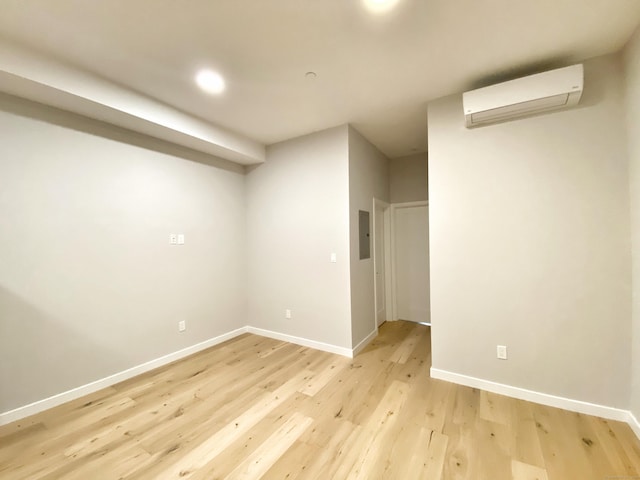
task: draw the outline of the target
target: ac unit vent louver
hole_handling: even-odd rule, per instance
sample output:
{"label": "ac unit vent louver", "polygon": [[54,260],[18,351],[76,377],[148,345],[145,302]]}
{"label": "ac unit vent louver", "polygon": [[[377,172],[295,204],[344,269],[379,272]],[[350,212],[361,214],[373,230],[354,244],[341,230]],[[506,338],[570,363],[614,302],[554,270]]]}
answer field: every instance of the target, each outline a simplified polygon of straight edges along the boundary
{"label": "ac unit vent louver", "polygon": [[463,104],[466,126],[471,127],[504,121],[544,112],[556,110],[576,105],[580,100],[583,89],[583,64],[571,66],[518,79],[463,93]]}

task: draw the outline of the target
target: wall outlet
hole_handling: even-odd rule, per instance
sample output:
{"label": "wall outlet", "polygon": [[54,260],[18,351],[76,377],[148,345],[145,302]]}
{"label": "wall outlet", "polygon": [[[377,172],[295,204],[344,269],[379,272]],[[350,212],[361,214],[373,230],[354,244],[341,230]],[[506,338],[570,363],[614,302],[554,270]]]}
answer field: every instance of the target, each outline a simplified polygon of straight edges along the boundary
{"label": "wall outlet", "polygon": [[178,235],[176,234],[170,234],[169,239],[170,244],[173,245],[177,245],[178,243]]}
{"label": "wall outlet", "polygon": [[185,242],[185,235],[183,234],[178,234],[177,237],[177,244],[179,245],[183,245]]}
{"label": "wall outlet", "polygon": [[183,320],[178,322],[178,328],[179,332],[184,332],[186,329],[186,321]]}
{"label": "wall outlet", "polygon": [[337,263],[337,257],[336,253],[331,253],[330,258],[330,262],[333,263]]}
{"label": "wall outlet", "polygon": [[502,345],[498,345],[497,348],[497,358],[500,359],[506,360],[507,358],[507,347]]}
{"label": "wall outlet", "polygon": [[292,318],[291,314],[291,310],[290,309],[286,309],[285,312],[285,318],[290,319]]}

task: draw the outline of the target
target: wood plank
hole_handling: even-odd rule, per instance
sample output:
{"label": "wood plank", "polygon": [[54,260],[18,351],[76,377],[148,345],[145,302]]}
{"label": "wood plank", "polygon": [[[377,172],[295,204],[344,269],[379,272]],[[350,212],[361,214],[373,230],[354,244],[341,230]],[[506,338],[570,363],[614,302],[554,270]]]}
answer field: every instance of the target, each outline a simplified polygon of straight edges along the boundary
{"label": "wood plank", "polygon": [[409,386],[405,383],[394,381],[381,400],[373,414],[364,426],[361,436],[360,453],[348,475],[349,479],[365,479],[374,477],[376,473],[372,469],[380,455],[380,451],[385,448],[385,442],[392,427],[396,421],[409,393]]}
{"label": "wood plank", "polygon": [[193,473],[211,461],[233,442],[248,431],[271,411],[284,401],[303,384],[309,372],[303,371],[272,393],[267,392],[241,414],[214,434],[204,442],[191,450],[177,462],[155,477],[159,480],[170,479],[189,479]]}
{"label": "wood plank", "polygon": [[415,325],[411,332],[400,344],[390,356],[389,361],[402,364],[406,363],[410,357],[419,342],[421,336],[423,336],[423,328],[419,325]]}
{"label": "wood plank", "polygon": [[304,386],[299,389],[299,392],[310,396],[314,396],[323,388],[340,372],[342,367],[348,363],[348,360],[344,359],[336,359],[338,358],[332,360],[326,367],[316,374],[312,374],[305,382]]}
{"label": "wood plank", "polygon": [[539,433],[530,403],[520,400],[514,400],[514,411],[512,429],[513,440],[514,446],[513,459],[522,463],[544,468],[545,464],[540,442]]}
{"label": "wood plank", "polygon": [[480,418],[487,421],[502,424],[506,426],[511,426],[512,420],[512,407],[514,403],[514,400],[508,397],[490,392],[485,391],[481,391],[480,400]]}
{"label": "wood plank", "polygon": [[617,441],[617,437],[607,420],[594,417],[589,417],[589,421],[592,421],[593,429],[598,439],[599,443],[612,466],[612,471],[619,472],[624,472],[629,476],[640,476],[640,464],[631,460],[636,457],[633,455],[630,457],[621,443]]}
{"label": "wood plank", "polygon": [[549,480],[545,469],[537,466],[528,464],[516,460],[512,460],[512,470],[513,480]]}
{"label": "wood plank", "polygon": [[277,460],[280,456],[284,454],[308,427],[314,420],[294,412],[284,425],[273,434],[230,473],[224,478],[230,480],[254,479],[261,478],[264,474]]}

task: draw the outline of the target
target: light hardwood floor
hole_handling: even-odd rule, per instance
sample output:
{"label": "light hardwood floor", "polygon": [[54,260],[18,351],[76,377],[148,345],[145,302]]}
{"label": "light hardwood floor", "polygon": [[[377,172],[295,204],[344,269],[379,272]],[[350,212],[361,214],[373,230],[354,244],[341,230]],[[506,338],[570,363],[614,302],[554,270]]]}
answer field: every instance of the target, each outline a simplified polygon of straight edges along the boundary
{"label": "light hardwood floor", "polygon": [[403,321],[384,324],[378,337],[354,360],[248,334],[162,368],[24,420],[0,428],[0,478],[5,479],[318,479],[355,479],[592,480],[640,478],[640,443],[626,424],[550,408],[436,380],[430,379],[429,328]]}

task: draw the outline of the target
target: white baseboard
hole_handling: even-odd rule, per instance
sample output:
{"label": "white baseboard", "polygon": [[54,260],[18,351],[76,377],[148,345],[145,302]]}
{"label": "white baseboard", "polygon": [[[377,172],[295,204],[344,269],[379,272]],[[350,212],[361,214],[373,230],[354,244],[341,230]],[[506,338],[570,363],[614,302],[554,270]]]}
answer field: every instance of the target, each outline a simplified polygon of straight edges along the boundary
{"label": "white baseboard", "polygon": [[378,334],[378,328],[374,330],[357,345],[353,348],[352,353],[352,358],[354,357],[368,345]]}
{"label": "white baseboard", "polygon": [[216,345],[245,333],[250,333],[288,342],[352,358],[355,350],[271,331],[253,327],[245,326],[194,345],[98,380],[9,411],[0,413],[0,426],[5,425],[95,392],[185,357]]}
{"label": "white baseboard", "polygon": [[[0,426],[16,421],[100,390],[216,345],[245,333],[250,333],[352,358],[369,344],[378,334],[377,329],[373,331],[353,349],[346,348],[250,326],[246,326],[142,364],[93,382],[0,414]],[[640,439],[640,424],[635,416],[629,411],[556,396],[533,391],[433,368],[430,369],[431,377],[520,399],[577,412],[626,422]]]}
{"label": "white baseboard", "polygon": [[631,414],[628,410],[624,410],[620,409],[552,395],[494,382],[438,369],[431,367],[431,377],[503,395],[549,406],[576,412],[624,422],[628,422]]}
{"label": "white baseboard", "polygon": [[640,423],[633,413],[629,411],[628,413],[628,417],[627,422],[632,430],[639,439],[640,439]]}
{"label": "white baseboard", "polygon": [[303,338],[259,328],[248,326],[246,332],[274,339],[288,342],[302,346],[308,347],[319,350],[337,354],[351,358],[353,358],[353,353],[352,349],[347,348]]}
{"label": "white baseboard", "polygon": [[0,426],[5,425],[28,416],[35,414],[89,394],[131,378],[216,345],[247,332],[247,327],[243,327],[180,350],[109,376],[58,394],[0,414]]}

